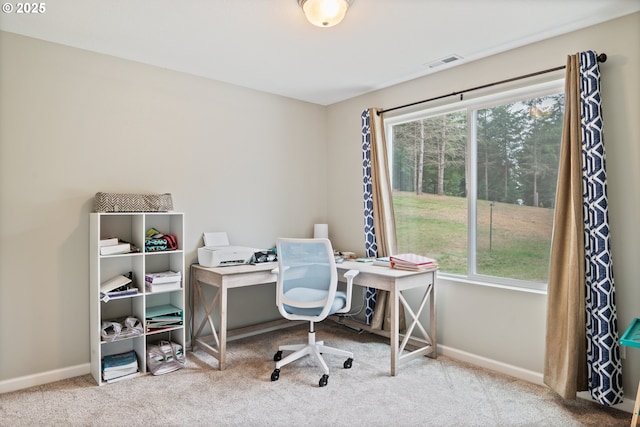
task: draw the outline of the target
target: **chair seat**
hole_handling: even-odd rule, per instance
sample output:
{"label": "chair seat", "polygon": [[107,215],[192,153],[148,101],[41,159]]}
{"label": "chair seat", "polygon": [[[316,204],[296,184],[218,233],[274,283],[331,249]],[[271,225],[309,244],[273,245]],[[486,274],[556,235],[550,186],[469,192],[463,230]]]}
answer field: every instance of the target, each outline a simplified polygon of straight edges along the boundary
{"label": "chair seat", "polygon": [[[287,298],[302,302],[320,301],[327,297],[328,291],[321,290],[310,288],[297,287],[288,291],[284,294]],[[299,315],[316,316],[320,314],[324,307],[303,308],[290,306],[285,304],[284,307],[288,313]],[[337,291],[332,305],[330,310],[329,315],[333,314],[345,307],[347,302],[347,296],[345,292]]]}

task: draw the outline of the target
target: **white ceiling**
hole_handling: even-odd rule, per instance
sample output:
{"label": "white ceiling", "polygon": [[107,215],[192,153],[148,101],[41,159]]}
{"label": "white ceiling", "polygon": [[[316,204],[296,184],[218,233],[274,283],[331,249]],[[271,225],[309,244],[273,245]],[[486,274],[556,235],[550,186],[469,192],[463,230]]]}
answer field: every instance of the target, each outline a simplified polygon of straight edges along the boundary
{"label": "white ceiling", "polygon": [[454,64],[432,69],[425,64],[453,54],[463,56],[463,63],[635,12],[640,10],[639,0],[355,0],[342,23],[332,28],[317,28],[307,22],[296,0],[52,0],[44,2],[46,10],[41,14],[1,13],[0,29],[6,31],[234,84],[322,105],[326,105],[444,69]]}

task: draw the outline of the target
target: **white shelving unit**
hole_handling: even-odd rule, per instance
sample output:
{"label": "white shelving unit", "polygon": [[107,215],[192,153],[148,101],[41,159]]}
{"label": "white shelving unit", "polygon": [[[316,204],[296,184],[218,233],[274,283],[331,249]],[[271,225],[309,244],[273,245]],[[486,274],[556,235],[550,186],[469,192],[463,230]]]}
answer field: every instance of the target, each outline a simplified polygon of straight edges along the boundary
{"label": "white shelving unit", "polygon": [[[102,360],[106,356],[135,350],[138,361],[139,370],[138,374],[119,378],[108,382],[130,378],[147,373],[146,354],[147,346],[160,340],[169,340],[181,344],[185,352],[185,259],[183,247],[184,231],[184,214],[172,212],[143,213],[90,213],[90,323],[91,373],[99,386],[107,382],[102,377]],[[101,330],[102,321],[120,319],[129,316],[137,317],[144,326],[146,313],[149,308],[169,304],[182,310],[183,318],[182,325],[156,331],[146,331],[140,336],[109,341],[102,341]],[[136,295],[112,298],[105,302],[100,299],[100,284],[118,275],[125,275],[133,271],[133,282],[138,291]],[[167,271],[181,272],[182,284],[180,289],[170,291],[149,293],[145,288],[145,274]],[[145,252],[145,233],[152,227],[164,234],[173,234],[177,237],[178,249],[167,251]],[[135,245],[141,252],[112,255],[100,255],[99,240],[110,237],[115,237]]]}

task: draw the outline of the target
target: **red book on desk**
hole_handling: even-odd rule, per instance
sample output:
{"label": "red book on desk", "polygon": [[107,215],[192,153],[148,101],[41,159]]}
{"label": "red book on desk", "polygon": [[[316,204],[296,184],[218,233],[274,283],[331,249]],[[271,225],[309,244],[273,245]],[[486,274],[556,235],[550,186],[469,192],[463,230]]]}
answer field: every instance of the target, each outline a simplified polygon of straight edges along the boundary
{"label": "red book on desk", "polygon": [[437,267],[437,263],[434,259],[411,253],[404,253],[406,254],[401,254],[390,256],[390,264],[391,268],[415,271],[422,271]]}

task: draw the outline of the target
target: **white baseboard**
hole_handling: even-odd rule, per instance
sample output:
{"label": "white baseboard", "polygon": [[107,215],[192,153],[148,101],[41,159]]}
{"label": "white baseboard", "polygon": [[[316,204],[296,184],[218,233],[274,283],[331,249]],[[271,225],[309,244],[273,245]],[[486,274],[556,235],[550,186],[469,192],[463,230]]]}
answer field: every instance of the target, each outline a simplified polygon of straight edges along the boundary
{"label": "white baseboard", "polygon": [[454,359],[470,363],[477,366],[501,373],[539,385],[544,385],[543,380],[543,374],[501,362],[481,356],[446,346],[438,344],[438,353]]}
{"label": "white baseboard", "polygon": [[[612,407],[629,413],[633,413],[634,406],[635,402],[634,400],[628,398],[624,398],[622,403],[612,406]],[[590,400],[597,403],[591,396],[587,390],[583,392],[578,392],[576,397],[586,400]]]}
{"label": "white baseboard", "polygon": [[57,381],[83,375],[90,373],[90,363],[85,363],[87,364],[78,365],[61,369],[25,376],[7,380],[0,381],[0,394],[19,390],[35,386],[46,384]]}
{"label": "white baseboard", "polygon": [[[439,344],[438,347],[438,353],[451,358],[462,361],[497,372],[539,385],[546,386],[543,381],[543,374],[538,372],[532,371],[467,352]],[[628,398],[624,398],[623,402],[612,407],[629,413],[633,413],[635,401]],[[595,402],[591,397],[588,391],[577,393],[577,397],[586,400],[591,400]]]}

